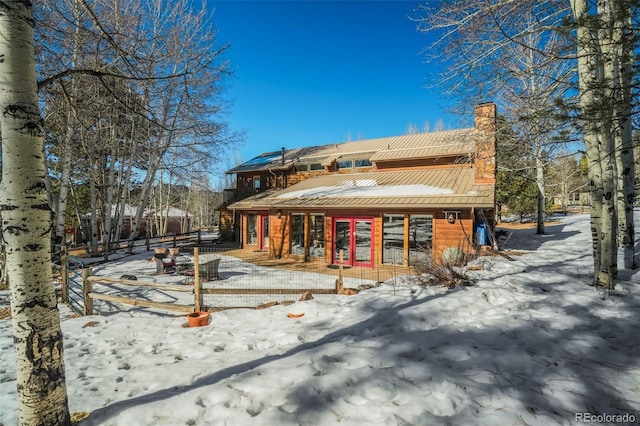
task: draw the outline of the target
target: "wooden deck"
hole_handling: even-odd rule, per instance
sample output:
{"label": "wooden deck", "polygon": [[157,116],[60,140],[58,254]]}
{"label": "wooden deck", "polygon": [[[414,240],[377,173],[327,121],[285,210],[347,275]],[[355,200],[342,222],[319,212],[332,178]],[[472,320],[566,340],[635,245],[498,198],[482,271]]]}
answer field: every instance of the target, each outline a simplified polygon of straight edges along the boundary
{"label": "wooden deck", "polygon": [[[314,260],[309,262],[293,257],[278,259],[270,259],[267,251],[254,251],[238,249],[223,252],[224,255],[236,257],[259,266],[275,267],[295,271],[319,273],[339,277],[339,269],[338,265],[326,265],[323,259]],[[378,282],[382,282],[399,275],[415,275],[415,270],[411,267],[407,267],[400,265],[384,265],[375,269],[359,267],[353,267],[345,266],[343,269],[343,277],[356,278]]]}

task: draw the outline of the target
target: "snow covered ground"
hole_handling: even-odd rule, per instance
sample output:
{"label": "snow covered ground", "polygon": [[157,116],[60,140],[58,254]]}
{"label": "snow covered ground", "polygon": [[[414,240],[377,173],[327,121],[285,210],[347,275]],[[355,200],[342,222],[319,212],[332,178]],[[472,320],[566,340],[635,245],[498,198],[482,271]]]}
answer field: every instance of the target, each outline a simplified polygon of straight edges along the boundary
{"label": "snow covered ground", "polygon": [[[261,310],[231,310],[212,314],[208,327],[186,328],[186,318],[133,311],[90,317],[68,318],[68,309],[62,308],[67,380],[71,412],[92,412],[80,425],[401,425],[530,425],[577,424],[581,418],[612,424],[626,414],[640,416],[640,272],[622,271],[615,293],[604,299],[589,284],[591,271],[590,236],[587,214],[562,217],[563,224],[547,228],[548,234],[538,237],[533,229],[515,231],[507,243],[508,248],[528,252],[511,260],[500,257],[483,257],[473,262],[485,269],[468,272],[474,284],[465,288],[420,287],[411,276],[350,296],[332,296]],[[9,318],[0,322],[0,424],[8,426],[16,423],[15,369]],[[100,273],[118,275],[128,265],[121,260],[101,267]],[[0,292],[0,307],[8,304],[8,294]],[[299,318],[288,318],[288,313],[305,314]]]}

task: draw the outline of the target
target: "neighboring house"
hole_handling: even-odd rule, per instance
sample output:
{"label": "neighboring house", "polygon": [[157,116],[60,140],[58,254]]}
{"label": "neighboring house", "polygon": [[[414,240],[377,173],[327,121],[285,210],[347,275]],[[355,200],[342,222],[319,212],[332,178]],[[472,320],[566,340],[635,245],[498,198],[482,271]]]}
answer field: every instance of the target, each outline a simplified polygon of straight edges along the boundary
{"label": "neighboring house", "polygon": [[[151,225],[150,230],[150,236],[155,236],[159,234],[157,225],[160,224],[163,228],[166,222],[166,235],[179,234],[184,233],[183,229],[191,232],[192,214],[174,207],[169,207],[161,211],[153,212],[149,209],[145,209],[142,220],[139,227],[139,234],[142,239],[146,236],[148,221]],[[131,222],[137,211],[138,207],[126,204],[124,210],[123,224],[120,234],[120,239],[125,239],[130,236]],[[83,233],[77,232],[75,237],[78,244],[90,241],[91,229],[90,214],[87,214],[82,217],[82,223]],[[115,221],[119,212],[114,205],[111,209],[111,219]],[[100,220],[98,224],[100,229],[99,238],[102,238],[102,224]]]}
{"label": "neighboring house", "polygon": [[566,197],[562,195],[552,195],[553,204],[564,207],[575,206],[584,206],[589,204],[590,196],[589,192],[583,191],[576,191],[569,193]]}
{"label": "neighboring house", "polygon": [[221,230],[226,235],[234,234],[244,249],[268,251],[271,258],[290,257],[333,264],[338,263],[340,250],[347,265],[373,268],[382,264],[411,265],[425,253],[423,248],[428,247],[436,260],[450,247],[471,253],[477,242],[487,244],[487,227],[492,226],[495,213],[495,166],[496,147],[495,132],[496,104],[488,103],[475,107],[474,128],[373,139],[265,153],[230,170],[227,174],[236,174],[237,188],[225,192],[225,208],[221,213]]}

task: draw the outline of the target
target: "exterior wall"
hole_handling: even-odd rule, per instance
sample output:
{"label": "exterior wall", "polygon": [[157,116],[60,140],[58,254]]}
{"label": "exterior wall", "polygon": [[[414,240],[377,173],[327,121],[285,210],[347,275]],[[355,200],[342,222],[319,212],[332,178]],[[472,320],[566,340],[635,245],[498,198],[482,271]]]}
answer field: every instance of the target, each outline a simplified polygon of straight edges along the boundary
{"label": "exterior wall", "polygon": [[[276,187],[276,179],[273,174],[272,174],[267,171],[262,171],[260,172],[248,172],[238,173],[237,178],[237,182],[236,184],[238,188],[254,189],[258,192],[268,189]],[[260,178],[260,188],[255,188],[255,178],[256,176]]]}
{"label": "exterior wall", "polygon": [[[446,249],[452,247],[459,248],[465,253],[471,253],[475,247],[474,241],[475,237],[473,215],[471,209],[457,211],[457,219],[451,224],[446,217],[445,210],[439,209],[403,211],[388,211],[364,212],[360,210],[349,209],[320,211],[315,209],[311,212],[275,210],[269,211],[269,255],[273,258],[285,258],[290,256],[301,261],[332,263],[333,247],[336,239],[333,233],[333,223],[335,218],[341,217],[371,218],[374,226],[372,238],[374,268],[384,263],[382,258],[383,248],[383,215],[388,214],[404,215],[405,228],[404,245],[404,266],[409,265],[409,221],[411,215],[432,215],[432,254],[434,261],[438,262],[442,261],[442,255]],[[309,257],[309,227],[308,222],[310,213],[317,214],[324,214],[324,233],[325,243],[324,258]],[[304,224],[305,242],[304,255],[290,255],[291,237],[290,227],[291,219],[291,213],[300,213],[305,215]],[[251,212],[242,212],[241,218],[243,248],[254,250],[259,247],[259,243],[255,245],[248,245],[247,213],[259,215],[268,213],[264,211],[253,211]]]}
{"label": "exterior wall", "polygon": [[271,258],[280,258],[288,256],[290,249],[290,216],[282,212],[278,218],[278,211],[270,211],[269,229],[269,253]]}
{"label": "exterior wall", "polygon": [[432,251],[434,261],[441,262],[443,253],[446,249],[451,247],[460,249],[465,253],[471,253],[474,248],[474,239],[473,221],[470,210],[461,211],[459,217],[454,223],[450,223],[444,216],[444,212],[440,211],[437,215],[434,215],[433,224],[433,242]]}

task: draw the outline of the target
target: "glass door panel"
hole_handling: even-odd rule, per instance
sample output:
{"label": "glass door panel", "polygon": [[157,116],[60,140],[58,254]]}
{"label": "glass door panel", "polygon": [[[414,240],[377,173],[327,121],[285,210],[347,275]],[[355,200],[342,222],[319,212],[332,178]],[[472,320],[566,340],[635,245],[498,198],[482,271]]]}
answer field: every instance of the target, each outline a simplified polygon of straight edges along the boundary
{"label": "glass door panel", "polygon": [[268,215],[265,215],[261,216],[261,226],[262,224],[261,233],[261,248],[268,248],[269,246],[269,217]]}
{"label": "glass door panel", "polygon": [[340,250],[344,251],[343,252],[343,261],[346,263],[350,263],[351,234],[351,220],[336,220],[335,225],[335,239],[334,262],[337,263],[340,261]]}
{"label": "glass door panel", "polygon": [[355,247],[355,263],[371,264],[372,256],[372,220],[355,220],[355,239],[354,243]]}
{"label": "glass door panel", "polygon": [[340,263],[340,252],[342,249],[344,265],[356,266],[373,267],[373,219],[367,218],[339,218],[334,221],[333,234],[334,243],[333,258],[333,263]]}
{"label": "glass door panel", "polygon": [[247,235],[248,233],[247,243],[251,245],[258,245],[257,218],[257,214],[248,214],[247,219]]}

